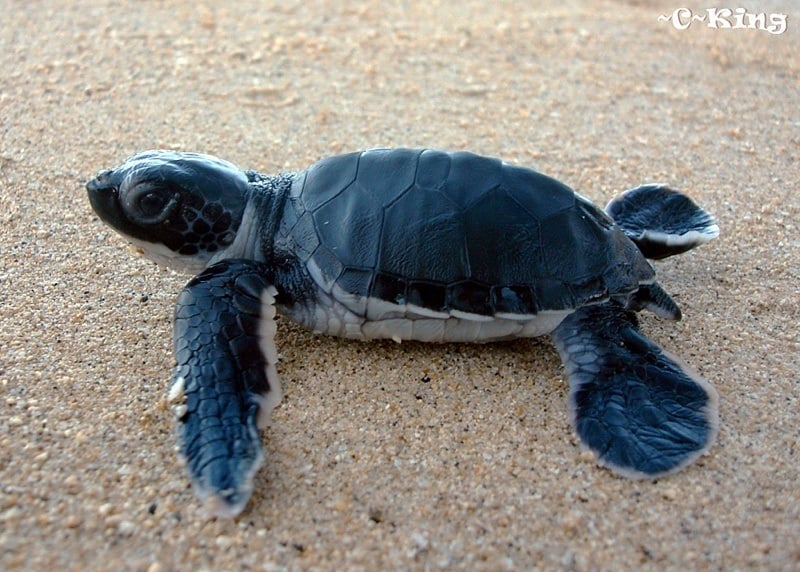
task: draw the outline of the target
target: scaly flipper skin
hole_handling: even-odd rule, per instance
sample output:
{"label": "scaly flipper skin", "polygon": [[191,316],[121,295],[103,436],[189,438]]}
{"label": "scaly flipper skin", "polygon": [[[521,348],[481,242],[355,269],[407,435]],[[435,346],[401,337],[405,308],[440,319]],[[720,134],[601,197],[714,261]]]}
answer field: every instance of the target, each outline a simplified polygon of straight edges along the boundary
{"label": "scaly flipper skin", "polygon": [[697,205],[687,196],[680,192],[661,185],[648,184],[628,190],[611,200],[604,209],[648,259],[661,259],[688,251],[719,236],[719,229],[711,215]]}
{"label": "scaly flipper skin", "polygon": [[258,428],[265,424],[268,413],[280,399],[280,386],[275,366],[277,359],[274,343],[274,289],[264,281],[261,265],[252,261],[231,259],[213,265],[189,282],[179,297],[175,313],[174,336],[175,367],[170,402],[180,422],[181,450],[199,496],[205,499],[207,507],[214,516],[234,516],[243,509],[251,495],[253,476],[264,461]]}
{"label": "scaly flipper skin", "polygon": [[552,335],[566,368],[570,387],[569,405],[571,422],[583,443],[597,455],[599,463],[624,476],[635,478],[655,478],[675,472],[692,462],[709,449],[715,439],[718,425],[718,395],[709,383],[692,371],[680,360],[664,351],[639,331],[635,315],[612,303],[582,308],[567,317]]}

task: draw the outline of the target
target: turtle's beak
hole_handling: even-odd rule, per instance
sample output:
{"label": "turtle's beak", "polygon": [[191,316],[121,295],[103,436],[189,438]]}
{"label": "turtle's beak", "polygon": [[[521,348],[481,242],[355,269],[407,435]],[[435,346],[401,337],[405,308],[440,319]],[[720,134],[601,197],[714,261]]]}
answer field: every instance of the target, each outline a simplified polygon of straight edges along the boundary
{"label": "turtle's beak", "polygon": [[86,187],[91,205],[95,212],[105,221],[118,229],[120,228],[120,210],[118,198],[118,190],[116,186],[112,181],[113,170],[105,170],[98,173],[96,177],[86,183]]}

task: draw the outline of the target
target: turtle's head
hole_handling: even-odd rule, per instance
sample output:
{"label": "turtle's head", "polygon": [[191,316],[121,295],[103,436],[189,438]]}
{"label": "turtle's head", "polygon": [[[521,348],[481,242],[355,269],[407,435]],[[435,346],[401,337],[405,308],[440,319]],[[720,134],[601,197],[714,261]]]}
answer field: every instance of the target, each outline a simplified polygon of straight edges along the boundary
{"label": "turtle's head", "polygon": [[233,242],[242,219],[247,197],[248,180],[245,174],[234,165],[208,155],[167,151],[148,151],[133,156],[117,168],[101,172],[86,185],[92,207],[100,218],[142,250],[146,256],[160,263],[176,268],[197,271],[203,269],[212,257]]}

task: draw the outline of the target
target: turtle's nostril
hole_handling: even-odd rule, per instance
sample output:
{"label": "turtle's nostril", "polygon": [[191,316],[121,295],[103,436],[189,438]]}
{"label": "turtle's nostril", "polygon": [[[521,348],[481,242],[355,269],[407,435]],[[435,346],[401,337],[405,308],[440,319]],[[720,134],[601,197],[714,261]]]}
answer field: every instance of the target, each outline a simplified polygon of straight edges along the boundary
{"label": "turtle's nostril", "polygon": [[104,170],[99,172],[97,176],[93,179],[87,182],[86,185],[87,190],[92,191],[99,191],[109,189],[112,187],[110,181],[112,170]]}

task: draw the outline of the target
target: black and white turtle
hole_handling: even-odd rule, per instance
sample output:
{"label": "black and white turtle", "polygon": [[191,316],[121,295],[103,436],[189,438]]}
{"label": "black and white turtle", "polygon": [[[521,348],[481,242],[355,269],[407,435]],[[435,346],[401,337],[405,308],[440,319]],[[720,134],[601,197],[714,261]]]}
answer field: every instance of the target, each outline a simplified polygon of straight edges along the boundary
{"label": "black and white turtle", "polygon": [[178,297],[174,326],[175,367],[169,399],[179,420],[181,448],[197,492],[216,516],[236,516],[251,496],[253,477],[263,460],[258,430],[281,398],[274,339],[276,311],[317,332],[364,340],[382,338],[444,342],[482,342],[550,334],[563,360],[570,385],[570,419],[583,444],[595,453],[599,463],[626,477],[653,478],[676,472],[707,451],[717,436],[718,396],[708,382],[640,333],[635,311],[646,308],[667,319],[680,319],[680,309],[655,280],[655,271],[648,261],[684,252],[719,235],[714,219],[683,194],[660,185],[646,185],[625,192],[601,210],[564,184],[535,171],[470,153],[383,148],[327,158],[301,172],[266,176],[207,155],[154,150],[134,155],[116,169],[103,171],[86,185],[91,204],[101,218],[157,262],[197,273]]}

